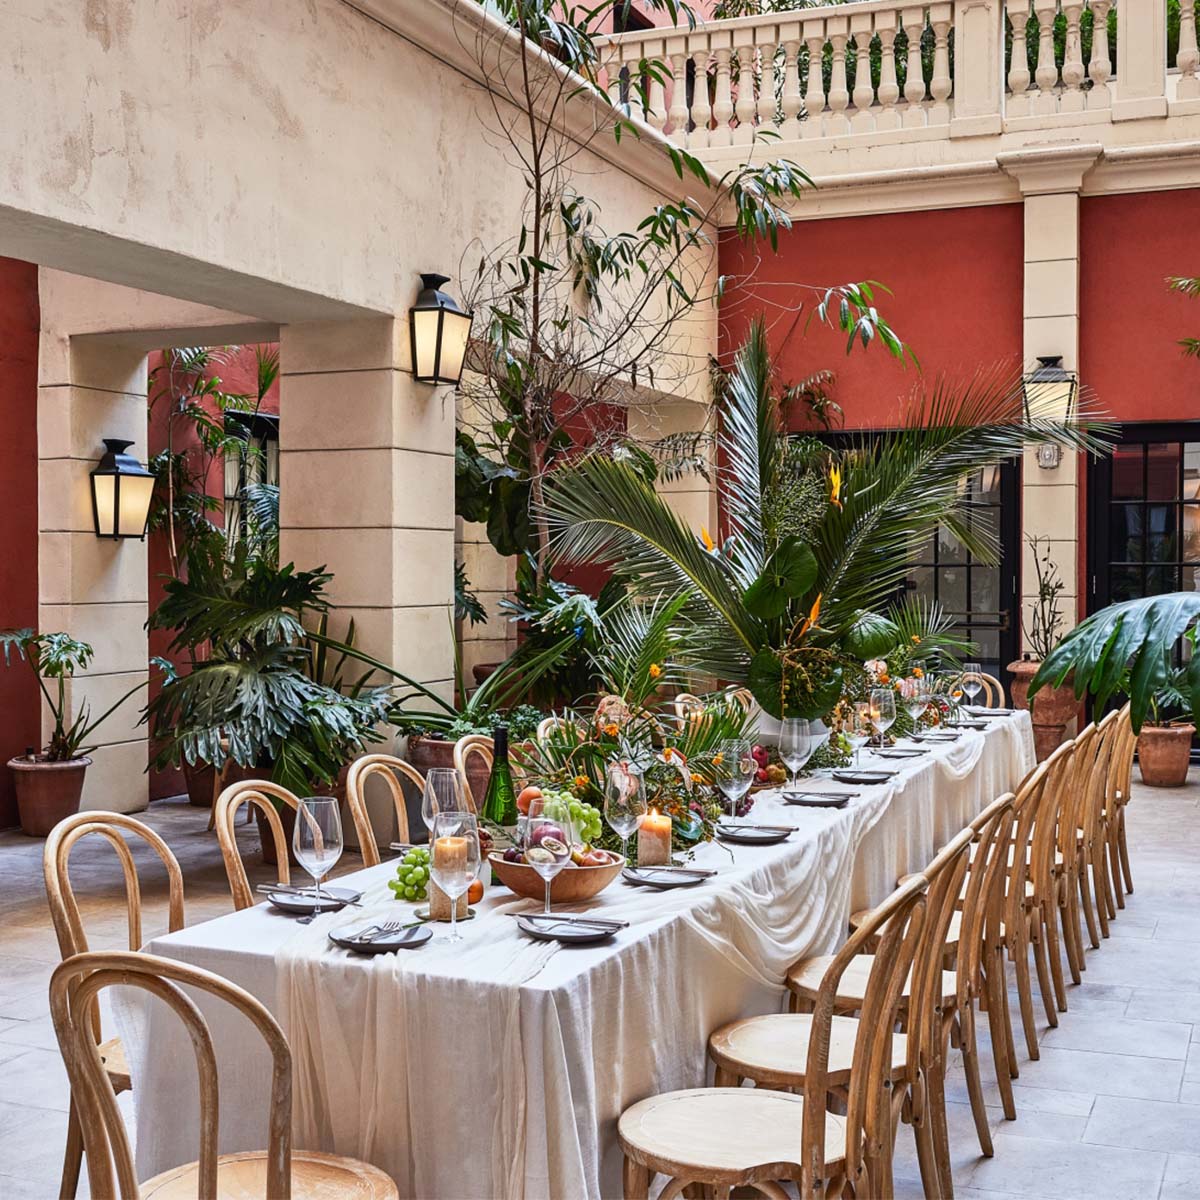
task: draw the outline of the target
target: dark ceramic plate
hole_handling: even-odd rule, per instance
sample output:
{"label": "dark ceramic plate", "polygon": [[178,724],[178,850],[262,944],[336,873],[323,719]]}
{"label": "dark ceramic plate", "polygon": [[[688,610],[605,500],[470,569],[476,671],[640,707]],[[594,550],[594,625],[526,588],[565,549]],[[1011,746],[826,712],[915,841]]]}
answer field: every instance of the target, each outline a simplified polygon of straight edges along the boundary
{"label": "dark ceramic plate", "polygon": [[589,944],[610,938],[619,930],[615,927],[598,923],[592,925],[579,918],[556,922],[544,919],[532,919],[520,915],[516,920],[521,931],[536,939],[559,942],[565,944]]}
{"label": "dark ceramic plate", "polygon": [[851,797],[858,794],[852,793],[837,795],[799,792],[793,793],[783,792],[783,799],[789,806],[820,808],[830,808],[839,809],[845,807]]}
{"label": "dark ceramic plate", "polygon": [[869,769],[857,770],[846,769],[848,770],[835,770],[832,775],[833,780],[845,783],[863,785],[877,785],[885,783],[895,776],[896,772],[889,770],[873,770]]}
{"label": "dark ceramic plate", "polygon": [[776,844],[785,840],[790,836],[790,830],[782,830],[757,829],[717,824],[716,829],[716,834],[721,840],[740,844],[765,846]]}
{"label": "dark ceramic plate", "polygon": [[356,926],[346,926],[329,932],[329,939],[338,946],[359,954],[374,955],[393,952],[403,949],[415,949],[429,941],[434,934],[428,925],[404,928],[392,934],[363,940],[357,936],[357,930],[370,928],[370,924],[365,925],[361,922]]}
{"label": "dark ceramic plate", "polygon": [[657,870],[653,867],[639,868],[627,868],[622,871],[622,878],[633,884],[643,885],[662,890],[680,887],[694,886],[705,881],[710,876],[690,873],[683,870]]}
{"label": "dark ceramic plate", "polygon": [[[309,915],[318,910],[315,894],[311,896],[280,892],[267,893],[267,899],[274,907],[291,914]],[[330,887],[323,887],[319,912],[336,911],[361,898],[361,892],[346,888]]]}

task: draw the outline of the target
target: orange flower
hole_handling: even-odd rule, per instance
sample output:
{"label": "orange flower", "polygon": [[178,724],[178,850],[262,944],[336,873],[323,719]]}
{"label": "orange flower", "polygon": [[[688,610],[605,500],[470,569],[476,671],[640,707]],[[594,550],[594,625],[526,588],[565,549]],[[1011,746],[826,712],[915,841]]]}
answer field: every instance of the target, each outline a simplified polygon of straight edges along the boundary
{"label": "orange flower", "polygon": [[912,635],[910,640],[914,644],[919,644],[920,640],[919,635]]}
{"label": "orange flower", "polygon": [[843,505],[840,495],[842,482],[842,475],[841,468],[836,465],[831,465],[829,471],[830,489],[831,487],[830,500],[831,505],[842,511]]}
{"label": "orange flower", "polygon": [[812,607],[799,632],[799,636],[803,637],[808,630],[815,625],[819,617],[822,601],[823,593],[819,593]]}
{"label": "orange flower", "polygon": [[918,666],[913,668],[913,674],[914,678],[920,679],[924,677],[924,670]]}
{"label": "orange flower", "polygon": [[879,683],[885,685],[891,682],[888,673],[884,672],[879,678]]}
{"label": "orange flower", "polygon": [[589,783],[588,777],[584,775],[577,775],[573,780],[573,784],[575,788],[581,790],[587,787]]}
{"label": "orange flower", "polygon": [[649,675],[651,679],[658,679],[662,674],[662,667],[656,663],[652,663],[649,668]]}
{"label": "orange flower", "polygon": [[713,756],[712,760],[713,766],[719,766],[723,762],[724,758],[723,753],[719,752]]}
{"label": "orange flower", "polygon": [[710,553],[715,552],[715,545],[706,527],[702,525],[700,535],[703,544],[706,550]]}
{"label": "orange flower", "polygon": [[961,698],[963,694],[962,690],[955,688],[951,694],[953,698],[957,700]]}
{"label": "orange flower", "polygon": [[663,758],[665,762],[670,762],[674,756],[675,752],[672,747],[669,746],[664,748],[663,753]]}
{"label": "orange flower", "polygon": [[614,722],[610,722],[603,727],[603,732],[610,737],[615,737],[619,732],[619,726]]}

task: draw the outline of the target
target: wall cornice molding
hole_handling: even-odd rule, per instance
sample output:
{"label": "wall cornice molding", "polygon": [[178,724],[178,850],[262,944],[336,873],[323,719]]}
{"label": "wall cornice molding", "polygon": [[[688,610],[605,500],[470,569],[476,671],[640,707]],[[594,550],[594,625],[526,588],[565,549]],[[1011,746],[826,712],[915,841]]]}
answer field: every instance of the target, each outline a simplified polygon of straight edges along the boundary
{"label": "wall cornice molding", "polygon": [[1104,149],[1098,142],[1072,146],[1031,148],[999,153],[995,160],[1002,170],[1015,179],[1023,196],[1068,193],[1079,193],[1082,189],[1084,177],[1104,154]]}

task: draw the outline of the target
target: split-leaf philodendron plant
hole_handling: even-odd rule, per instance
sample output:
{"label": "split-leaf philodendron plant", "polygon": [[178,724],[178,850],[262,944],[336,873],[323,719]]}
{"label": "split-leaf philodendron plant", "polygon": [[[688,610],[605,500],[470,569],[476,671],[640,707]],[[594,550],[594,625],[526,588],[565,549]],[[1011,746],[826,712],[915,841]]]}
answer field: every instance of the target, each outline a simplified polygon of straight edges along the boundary
{"label": "split-leaf philodendron plant", "polygon": [[[951,532],[979,562],[996,562],[998,538],[974,507],[965,481],[973,471],[1012,459],[1028,445],[1055,443],[1070,451],[1103,449],[1102,430],[1062,421],[1025,396],[1019,373],[999,370],[980,373],[961,385],[937,379],[911,401],[902,427],[819,452],[807,468],[825,477],[824,501],[814,520],[786,520],[795,475],[786,469],[790,448],[763,324],[755,323],[716,394],[719,440],[718,496],[726,533],[720,541],[688,527],[631,463],[594,454],[555,474],[547,489],[546,513],[556,556],[563,563],[605,562],[627,580],[636,597],[686,596],[678,620],[688,627],[691,669],[748,686],[763,709],[772,716],[823,717],[843,694],[844,674],[892,650],[903,637],[920,639],[927,654],[939,651],[944,617],[931,605],[928,638],[893,619],[915,551],[941,526]],[[803,539],[788,530],[805,524],[811,533]]]}

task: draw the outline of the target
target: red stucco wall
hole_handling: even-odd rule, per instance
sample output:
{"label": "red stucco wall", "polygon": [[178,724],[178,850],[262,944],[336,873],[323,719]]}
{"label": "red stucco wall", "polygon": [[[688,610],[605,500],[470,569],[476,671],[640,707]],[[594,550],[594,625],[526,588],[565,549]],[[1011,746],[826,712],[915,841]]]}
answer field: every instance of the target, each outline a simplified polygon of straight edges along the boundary
{"label": "red stucco wall", "polygon": [[[4,429],[0,442],[0,628],[38,625],[37,406],[37,369],[40,319],[36,265],[0,257],[0,428]],[[38,690],[32,674],[22,663],[6,669],[0,664],[0,764],[40,740]],[[17,824],[11,773],[0,765],[0,829]]]}
{"label": "red stucco wall", "polygon": [[[750,319],[761,309],[768,316],[771,344],[784,382],[796,382],[819,367],[835,371],[834,399],[845,409],[845,428],[887,427],[899,423],[902,400],[926,378],[941,372],[968,375],[982,365],[1006,362],[1019,369],[1022,347],[1023,209],[1017,204],[798,222],[780,237],[778,254],[761,245],[746,245],[729,233],[722,238],[720,260],[721,272],[734,277],[721,308],[721,354],[724,359],[740,344]],[[901,366],[878,345],[846,355],[846,336],[814,324],[804,331],[814,299],[797,284],[829,285],[870,279],[884,283],[894,294],[878,296],[878,306],[917,355],[921,369]]]}
{"label": "red stucco wall", "polygon": [[1084,198],[1081,202],[1081,376],[1111,417],[1121,421],[1175,421],[1200,419],[1200,363],[1183,357],[1177,342],[1185,336],[1200,337],[1200,302],[1167,290],[1166,277],[1200,273],[1200,188],[1174,191]]}

